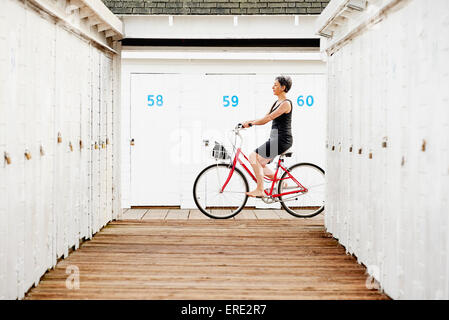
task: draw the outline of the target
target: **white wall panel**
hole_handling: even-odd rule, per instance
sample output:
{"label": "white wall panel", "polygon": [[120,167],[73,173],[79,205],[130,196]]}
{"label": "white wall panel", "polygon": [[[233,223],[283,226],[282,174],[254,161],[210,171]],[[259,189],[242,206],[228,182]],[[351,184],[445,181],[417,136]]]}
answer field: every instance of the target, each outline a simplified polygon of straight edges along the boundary
{"label": "white wall panel", "polygon": [[100,227],[100,217],[101,213],[100,202],[100,187],[101,189],[100,165],[101,157],[100,152],[101,148],[100,143],[100,125],[101,127],[100,121],[101,103],[100,99],[101,81],[101,53],[92,48],[92,57],[91,55],[92,66],[92,128],[91,126],[92,134],[91,150],[92,154],[91,174],[92,194],[92,212],[91,217],[92,229],[92,233],[96,233]]}
{"label": "white wall panel", "polygon": [[106,124],[105,140],[104,142],[106,157],[106,175],[105,173],[106,181],[106,205],[105,203],[106,211],[106,219],[102,222],[105,224],[114,218],[113,215],[112,201],[113,197],[112,193],[113,191],[113,174],[112,151],[113,151],[111,143],[112,139],[113,121],[113,82],[110,80],[113,79],[113,58],[104,55],[105,69],[104,78],[103,83],[104,81],[104,93],[103,100],[107,101],[107,110],[105,122]]}
{"label": "white wall panel", "polygon": [[121,125],[122,121],[121,116],[121,78],[121,42],[115,41],[113,48],[118,53],[113,56],[112,67],[113,76],[112,77],[112,92],[113,96],[112,101],[112,129],[110,144],[111,142],[112,158],[112,210],[113,218],[116,219],[121,218],[122,212],[122,205],[121,201],[122,197],[121,193],[121,159],[122,155],[121,150]]}
{"label": "white wall panel", "polygon": [[[10,49],[10,53],[8,59],[11,74],[8,80],[6,96],[6,105],[12,105],[16,106],[16,113],[8,113],[7,124],[7,132],[15,133],[15,136],[7,134],[7,151],[15,165],[8,167],[7,174],[7,179],[11,195],[8,199],[8,253],[8,268],[7,272],[8,290],[8,296],[21,296],[24,289],[24,221],[25,217],[24,196],[24,129],[24,103],[20,95],[21,84],[23,90],[23,83],[20,76],[24,71],[25,60],[24,53],[26,49],[20,39],[25,37],[26,13],[20,6],[16,6],[10,5],[11,12],[19,22],[19,26],[7,34],[7,45]],[[10,215],[11,211],[16,214]]]}
{"label": "white wall panel", "polygon": [[111,162],[108,156],[108,147],[107,142],[109,141],[108,134],[109,127],[111,127],[110,118],[112,103],[112,74],[111,70],[112,66],[112,59],[102,53],[101,56],[101,73],[100,71],[101,79],[100,90],[101,94],[100,121],[100,171],[101,181],[100,183],[101,187],[100,191],[101,219],[100,226],[102,227],[112,219],[112,208],[111,204],[112,196],[111,192],[112,190],[111,182],[110,182],[112,173]]}
{"label": "white wall panel", "polygon": [[[69,249],[78,247],[80,240],[89,237],[112,219],[112,199],[113,175],[111,163],[104,151],[103,169],[100,173],[99,150],[90,150],[90,141],[92,134],[92,108],[99,113],[101,104],[105,113],[103,117],[95,116],[97,140],[113,134],[106,128],[112,128],[112,105],[116,98],[112,89],[113,78],[117,75],[118,65],[113,66],[110,54],[104,52],[84,38],[66,29],[47,14],[40,12],[28,2],[5,0],[0,15],[0,134],[0,153],[4,159],[6,153],[11,162],[3,161],[0,170],[0,299],[22,298],[27,290],[40,279],[47,269],[54,267],[58,258],[68,255]],[[91,156],[97,154],[96,171],[97,183],[103,182],[103,189],[96,187],[96,200],[102,195],[103,203],[96,202],[98,212],[93,213],[91,175]],[[104,57],[104,69],[100,69],[100,56]],[[119,134],[119,127],[115,127],[114,137]],[[97,100],[93,107],[93,92]],[[110,138],[111,146],[115,142]],[[103,213],[100,220],[100,209]]]}
{"label": "white wall panel", "polygon": [[[367,10],[357,13],[334,29],[334,36],[328,43],[328,84],[329,92],[327,142],[327,169],[326,228],[362,263],[368,267],[368,272],[380,282],[383,290],[393,298],[404,299],[448,299],[448,208],[448,178],[449,174],[448,153],[449,137],[448,114],[448,69],[447,56],[449,44],[448,33],[449,3],[443,0],[431,1],[410,0],[397,2],[379,1],[368,1]],[[376,12],[383,8],[382,14]]]}
{"label": "white wall panel", "polygon": [[79,218],[80,238],[86,238],[90,237],[89,226],[90,228],[89,217],[91,210],[90,166],[91,156],[90,144],[91,138],[91,128],[92,124],[91,119],[91,99],[92,93],[91,88],[92,84],[91,69],[91,52],[89,44],[79,45],[84,57],[90,57],[87,59],[82,59],[79,63],[80,82],[79,92],[80,98],[79,102],[80,124],[80,131],[78,139],[73,144],[80,162],[79,173],[79,187],[80,193],[79,197],[80,213]]}
{"label": "white wall panel", "polygon": [[212,92],[209,90],[199,98],[198,94],[199,90],[206,82],[206,75],[202,74],[185,74],[183,75],[178,75],[177,85],[179,86],[180,101],[179,116],[182,121],[179,121],[179,148],[181,164],[179,182],[180,180],[179,198],[181,208],[188,208],[193,206],[193,197],[191,192],[187,193],[180,192],[180,190],[189,190],[191,181],[195,178],[207,156],[204,153],[203,139],[212,139],[208,133],[208,129],[214,130],[215,126],[220,124],[220,116],[213,117],[214,120],[207,122],[207,129],[202,126],[203,120],[216,110],[213,99],[211,99]]}
{"label": "white wall panel", "polygon": [[[5,243],[8,235],[8,205],[6,189],[7,191],[7,184],[6,165],[4,157],[4,153],[6,149],[7,113],[5,106],[6,104],[7,72],[0,72],[0,154],[3,158],[2,164],[0,167],[0,239],[1,243]],[[8,246],[3,244],[0,248],[0,299],[5,299],[8,292],[7,279],[6,281],[8,259],[7,261]],[[0,65],[6,68],[10,65],[7,59],[10,53],[5,50],[0,50]],[[0,28],[5,31],[7,23],[6,20],[5,10],[0,11]],[[0,33],[0,47],[6,48],[7,39],[7,35]]]}

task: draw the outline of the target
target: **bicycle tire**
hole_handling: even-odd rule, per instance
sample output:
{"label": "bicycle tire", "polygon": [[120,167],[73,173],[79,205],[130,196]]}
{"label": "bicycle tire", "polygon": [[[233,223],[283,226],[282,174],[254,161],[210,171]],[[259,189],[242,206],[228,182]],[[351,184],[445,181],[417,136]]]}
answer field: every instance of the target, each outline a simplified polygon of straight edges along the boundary
{"label": "bicycle tire", "polygon": [[[282,206],[287,212],[293,216],[300,218],[310,218],[315,216],[319,214],[324,211],[325,205],[323,204],[324,205],[317,210],[317,211],[307,215],[300,215],[298,214],[294,211],[289,208],[282,199],[282,196],[280,196],[279,199]],[[296,163],[288,168],[287,170],[290,171],[297,167],[302,166],[309,166],[313,167],[319,171],[323,174],[323,177],[325,175],[325,171],[323,169],[316,165],[311,163]],[[282,193],[282,183],[278,183],[278,193]],[[287,172],[284,172],[280,179],[283,179],[287,174]]]}
{"label": "bicycle tire", "polygon": [[[218,164],[213,164],[205,168],[200,172],[195,180],[193,187],[193,195],[194,201],[199,210],[204,214],[209,217],[215,219],[228,219],[233,217],[239,213],[243,209],[247,202],[248,196],[246,195],[243,202],[237,209],[237,210],[226,216],[219,216],[213,215],[212,211],[208,211],[199,204],[197,197],[197,186],[198,182],[203,174],[213,167],[218,167],[216,166],[231,168],[233,166],[228,164],[222,163]],[[233,174],[237,174],[241,176],[245,184],[245,191],[248,192],[249,188],[248,182],[245,176],[239,168],[235,168]]]}

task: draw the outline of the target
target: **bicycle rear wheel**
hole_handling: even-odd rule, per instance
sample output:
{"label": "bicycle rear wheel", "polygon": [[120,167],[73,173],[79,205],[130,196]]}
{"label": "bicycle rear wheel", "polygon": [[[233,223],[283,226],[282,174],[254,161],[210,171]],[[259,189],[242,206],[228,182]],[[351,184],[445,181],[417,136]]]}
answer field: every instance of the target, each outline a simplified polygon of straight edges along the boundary
{"label": "bicycle rear wheel", "polygon": [[224,191],[220,192],[222,187],[226,181],[233,166],[226,164],[214,164],[205,168],[198,176],[195,181],[193,188],[193,194],[194,200],[200,211],[209,217],[217,219],[225,219],[233,217],[241,211],[247,202],[248,197],[246,194],[249,190],[247,179],[240,170],[236,168]]}
{"label": "bicycle rear wheel", "polygon": [[[286,211],[292,215],[298,217],[307,218],[315,216],[324,210],[325,192],[325,171],[316,165],[308,163],[299,163],[289,167],[288,172],[308,191],[299,191],[303,189],[297,185],[288,175],[286,171],[281,177],[281,179],[286,179],[278,183],[278,193],[293,192],[293,193],[279,197],[281,204]],[[283,181],[287,182],[287,186],[284,185]]]}

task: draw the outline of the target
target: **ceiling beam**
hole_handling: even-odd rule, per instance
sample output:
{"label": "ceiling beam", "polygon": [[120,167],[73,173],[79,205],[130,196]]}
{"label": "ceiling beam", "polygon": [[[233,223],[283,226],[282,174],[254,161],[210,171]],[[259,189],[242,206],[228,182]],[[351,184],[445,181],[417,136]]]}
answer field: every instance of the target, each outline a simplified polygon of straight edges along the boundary
{"label": "ceiling beam", "polygon": [[79,15],[80,19],[82,19],[90,17],[94,15],[94,13],[90,8],[86,6],[87,7],[82,7],[80,10]]}
{"label": "ceiling beam", "polygon": [[98,32],[106,31],[105,30],[111,29],[111,28],[108,24],[102,23],[101,23],[97,26]]}
{"label": "ceiling beam", "polygon": [[94,26],[100,24],[102,22],[98,17],[94,16],[90,16],[86,19],[88,20],[87,23],[88,26]]}
{"label": "ceiling beam", "polygon": [[105,37],[108,38],[113,36],[117,33],[113,30],[111,29],[107,30],[105,33]]}

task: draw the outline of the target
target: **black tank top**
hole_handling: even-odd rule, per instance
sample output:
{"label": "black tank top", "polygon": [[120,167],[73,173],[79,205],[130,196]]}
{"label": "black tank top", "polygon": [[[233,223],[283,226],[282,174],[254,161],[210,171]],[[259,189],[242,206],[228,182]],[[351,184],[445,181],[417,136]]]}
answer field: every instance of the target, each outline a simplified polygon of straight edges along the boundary
{"label": "black tank top", "polygon": [[291,111],[288,113],[284,113],[272,121],[272,126],[270,134],[270,139],[278,139],[281,141],[288,143],[292,143],[293,141],[291,130],[291,123],[293,108],[292,102],[288,98],[279,104],[275,109],[276,101],[271,108],[270,113],[277,109],[284,101],[289,101],[291,105]]}

